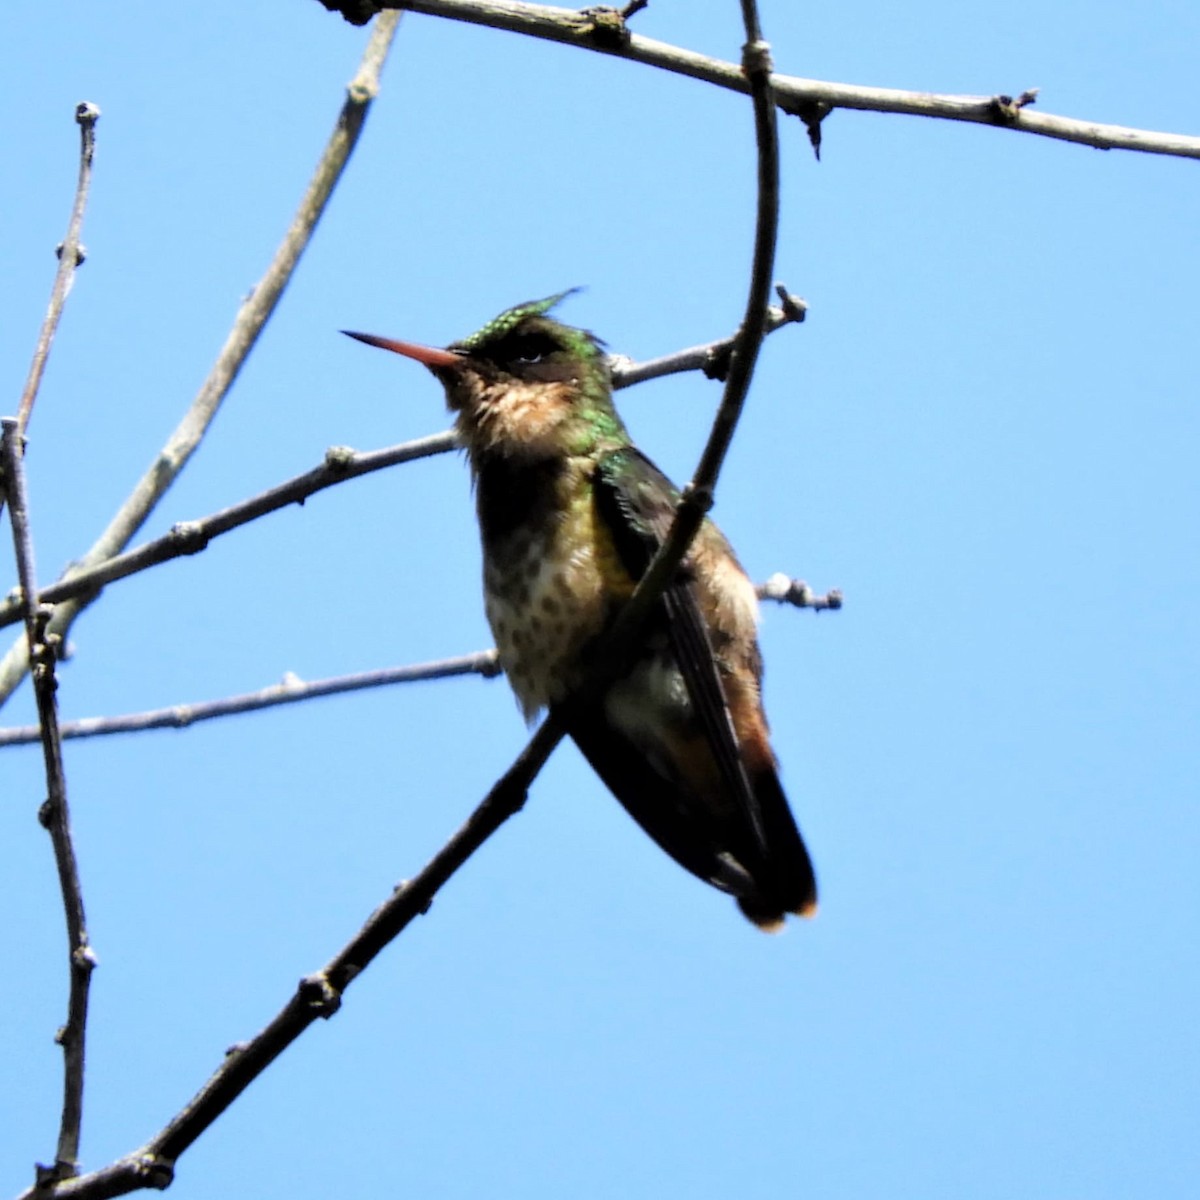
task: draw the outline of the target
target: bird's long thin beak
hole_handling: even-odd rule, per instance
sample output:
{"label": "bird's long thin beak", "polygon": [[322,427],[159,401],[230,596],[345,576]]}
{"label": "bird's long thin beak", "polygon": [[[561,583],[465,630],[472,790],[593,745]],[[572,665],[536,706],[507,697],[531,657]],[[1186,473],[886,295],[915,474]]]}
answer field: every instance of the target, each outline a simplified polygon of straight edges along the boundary
{"label": "bird's long thin beak", "polygon": [[391,351],[415,360],[431,368],[455,368],[462,364],[461,356],[446,350],[354,331],[342,330],[345,335],[371,346]]}

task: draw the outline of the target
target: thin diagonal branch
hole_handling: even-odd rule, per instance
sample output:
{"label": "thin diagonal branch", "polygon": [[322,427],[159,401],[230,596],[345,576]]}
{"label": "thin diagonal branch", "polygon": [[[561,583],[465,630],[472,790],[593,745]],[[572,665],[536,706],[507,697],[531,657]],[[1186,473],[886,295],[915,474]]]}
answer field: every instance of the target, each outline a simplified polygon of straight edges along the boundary
{"label": "thin diagonal branch", "polygon": [[[42,589],[39,601],[57,604],[82,598],[92,599],[105,585],[169,560],[203,551],[212,539],[270,513],[293,504],[302,504],[307,498],[338,483],[397,464],[449,451],[457,445],[454,434],[450,431],[371,452],[357,452],[347,447],[330,447],[321,465],[244,501],[197,520],[177,523],[166,535],[86,568],[71,568],[61,580]],[[9,599],[0,604],[0,628],[20,619],[16,601]]]}
{"label": "thin diagonal branch", "polygon": [[[771,78],[777,104],[786,113],[810,123],[836,108],[920,116],[982,124],[1095,147],[1200,159],[1200,137],[1119,126],[1051,114],[1015,104],[1009,97],[947,94],[855,85],[777,74]],[[506,30],[619,57],[737,91],[750,91],[739,66],[626,31],[616,36],[608,24],[586,10],[576,10],[508,0],[407,0],[398,7],[413,12]],[[348,15],[351,1],[366,15],[392,6],[361,0],[320,0],[326,6]]]}
{"label": "thin diagonal branch", "polygon": [[[436,893],[488,838],[522,806],[529,786],[562,734],[549,719],[537,730],[523,752],[456,833],[418,875],[400,885],[371,916],[355,936],[322,970],[302,980],[298,989],[267,1026],[251,1040],[233,1047],[198,1093],[158,1134],[137,1150],[103,1169],[59,1184],[53,1193],[57,1200],[105,1200],[143,1188],[166,1188],[173,1179],[175,1162],[287,1047],[318,1019],[330,1017],[339,1009],[343,993],[388,943],[416,917],[428,911]],[[38,1200],[46,1194],[32,1187],[19,1200]]]}
{"label": "thin diagonal branch", "polygon": [[[47,310],[40,329],[29,371],[18,405],[17,418],[17,432],[20,438],[25,434],[39,390],[48,357],[77,268],[83,263],[85,255],[81,241],[82,224],[90,188],[95,145],[95,126],[100,116],[100,109],[89,101],[76,105],[75,119],[80,128],[80,155],[78,179],[66,236],[57,249],[58,263]],[[4,503],[4,495],[0,491],[0,511]]]}
{"label": "thin diagonal branch", "polygon": [[[477,674],[489,679],[501,673],[496,650],[487,650],[453,658],[412,665],[379,669],[306,682],[288,672],[280,683],[256,691],[204,702],[178,704],[169,707],[112,717],[96,717],[60,722],[59,732],[62,739],[86,738],[167,728],[180,729],[213,719],[292,704],[332,695],[399,684]],[[0,747],[32,743],[40,737],[40,726],[22,726],[0,729]]]}
{"label": "thin diagonal branch", "polygon": [[[199,444],[281,296],[352,153],[379,85],[379,76],[400,16],[392,13],[376,25],[324,151],[295,216],[263,278],[242,305],[217,360],[179,425],[99,538],[79,563],[81,571],[114,556],[130,541],[176,478]],[[27,672],[27,661],[23,643],[13,646],[0,664],[0,702],[6,700]],[[86,594],[56,607],[49,632],[63,638],[75,618],[92,599]]]}
{"label": "thin diagonal branch", "polygon": [[78,266],[84,261],[81,240],[82,225],[90,187],[95,144],[95,127],[100,115],[99,107],[88,102],[82,102],[75,108],[75,119],[80,128],[80,158],[77,186],[66,235],[57,252],[59,260],[48,307],[39,335],[28,375],[19,403],[17,415],[19,437],[25,434],[60,318]]}
{"label": "thin diagonal branch", "polygon": [[71,836],[66,784],[56,710],[55,642],[47,633],[50,610],[36,604],[36,571],[28,515],[19,418],[5,417],[0,442],[0,468],[8,503],[23,602],[29,658],[33,665],[33,678],[47,782],[47,797],[39,812],[39,820],[51,835],[68,930],[69,974],[68,1020],[56,1036],[64,1051],[64,1092],[56,1158],[53,1167],[38,1167],[39,1183],[45,1184],[77,1175],[84,1085],[86,1024],[91,973],[96,963],[88,938],[81,884]]}

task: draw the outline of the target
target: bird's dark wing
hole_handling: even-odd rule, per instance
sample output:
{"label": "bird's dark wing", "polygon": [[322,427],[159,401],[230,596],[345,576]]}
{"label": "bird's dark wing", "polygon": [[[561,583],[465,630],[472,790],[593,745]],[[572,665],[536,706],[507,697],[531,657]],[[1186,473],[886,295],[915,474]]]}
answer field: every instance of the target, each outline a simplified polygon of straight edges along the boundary
{"label": "bird's dark wing", "polygon": [[682,867],[711,885],[770,912],[779,907],[766,897],[739,857],[727,843],[737,839],[722,828],[715,814],[705,810],[685,784],[661,763],[656,763],[608,718],[601,703],[570,708],[566,713],[568,731],[601,780],[648,835]]}
{"label": "bird's dark wing", "polygon": [[[741,811],[759,856],[769,853],[761,810],[746,773],[706,625],[686,570],[663,592],[666,631],[671,653],[684,679],[689,698],[725,784],[726,793]],[[670,529],[679,495],[672,482],[648,459],[633,447],[616,451],[602,460],[597,470],[595,494],[598,513],[604,521],[624,567],[634,579],[640,579]]]}
{"label": "bird's dark wing", "polygon": [[[725,783],[726,794],[738,806],[760,854],[768,853],[762,815],[746,773],[707,629],[693,585],[684,569],[662,596],[670,654],[681,672],[693,708]],[[635,580],[642,577],[670,529],[679,495],[672,482],[639,451],[631,448],[615,451],[600,462],[595,479],[596,510],[606,525],[623,566]]]}
{"label": "bird's dark wing", "polygon": [[[752,769],[740,745],[699,597],[703,584],[686,565],[663,595],[657,615],[649,622],[646,655],[632,665],[630,679],[612,687],[608,712],[600,706],[576,722],[571,734],[611,790],[656,841],[694,874],[735,895],[745,915],[764,928],[777,928],[786,912],[809,915],[815,911],[817,890],[812,864],[781,787],[768,745],[758,745]],[[595,508],[626,572],[639,580],[669,532],[680,493],[654,465],[633,447],[612,452],[599,463],[595,479]],[[687,777],[696,751],[678,747],[672,760],[670,730],[660,730],[660,745],[643,738],[626,722],[612,721],[611,705],[623,688],[635,683],[639,671],[649,687],[655,676],[654,661],[664,650],[683,680],[690,703],[689,737],[703,741],[713,774],[707,782]],[[710,525],[699,534],[707,540],[706,555],[732,553]]]}

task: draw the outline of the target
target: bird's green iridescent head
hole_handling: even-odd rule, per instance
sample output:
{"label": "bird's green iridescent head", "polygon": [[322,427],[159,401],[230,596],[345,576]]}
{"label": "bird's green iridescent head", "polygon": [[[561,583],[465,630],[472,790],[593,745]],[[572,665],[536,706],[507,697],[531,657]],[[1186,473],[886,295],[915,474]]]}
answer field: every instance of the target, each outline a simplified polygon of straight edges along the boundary
{"label": "bird's green iridescent head", "polygon": [[441,349],[359,333],[349,334],[359,340],[404,355],[426,365],[444,384],[448,407],[457,415],[456,427],[477,468],[486,455],[532,458],[583,454],[625,442],[627,434],[613,407],[608,365],[602,342],[589,332],[566,325],[548,315],[574,288],[544,299],[523,303],[507,309],[470,336]]}
{"label": "bird's green iridescent head", "polygon": [[471,335],[446,347],[459,361],[453,366],[435,370],[446,386],[448,406],[458,414],[458,429],[475,462],[488,453],[544,458],[549,455],[586,453],[598,445],[621,440],[627,435],[612,405],[607,359],[601,342],[592,333],[563,324],[548,314],[576,288],[509,308]]}
{"label": "bird's green iridescent head", "polygon": [[452,344],[448,349],[469,359],[518,378],[534,381],[558,382],[572,376],[594,373],[604,356],[601,342],[589,332],[563,324],[548,315],[563,299],[580,289],[572,288],[544,299],[522,303],[505,310],[471,335]]}

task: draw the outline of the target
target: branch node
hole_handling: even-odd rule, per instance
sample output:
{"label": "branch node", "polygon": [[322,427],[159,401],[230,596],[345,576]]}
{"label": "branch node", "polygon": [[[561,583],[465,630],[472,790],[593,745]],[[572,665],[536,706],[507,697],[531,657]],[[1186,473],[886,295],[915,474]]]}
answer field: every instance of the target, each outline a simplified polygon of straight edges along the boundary
{"label": "branch node", "polygon": [[816,158],[819,162],[822,139],[822,122],[833,110],[833,105],[825,101],[805,100],[796,104],[791,110],[806,126],[808,137]]}
{"label": "branch node", "polygon": [[419,880],[404,879],[394,889],[394,895],[410,897],[420,906],[415,909],[417,915],[423,916],[428,914],[434,902],[434,893],[421,889]]}
{"label": "branch node", "polygon": [[174,1179],[174,1161],[155,1154],[142,1154],[131,1161],[135,1173],[144,1186],[158,1190],[164,1190],[170,1186]]}
{"label": "branch node", "polygon": [[434,895],[430,892],[423,893],[412,879],[404,879],[397,882],[393,889],[393,902],[411,898],[419,901],[419,907],[415,908],[416,915],[424,916],[428,914],[434,901]]}
{"label": "branch node", "polygon": [[319,0],[327,11],[340,13],[347,23],[356,26],[364,26],[380,12],[380,8],[371,0]]}
{"label": "branch node", "polygon": [[780,302],[780,308],[787,322],[801,323],[806,319],[808,308],[807,302],[801,297],[789,291],[784,283],[776,283],[775,288],[776,294]]}
{"label": "branch node", "polygon": [[701,366],[702,372],[706,378],[716,380],[723,383],[728,377],[734,346],[734,340],[712,346],[707,353]]}
{"label": "branch node", "polygon": [[71,959],[73,968],[84,973],[89,973],[97,967],[98,960],[91,946],[86,942],[72,950]]}
{"label": "branch node", "polygon": [[324,465],[333,472],[344,472],[353,466],[358,456],[357,452],[351,447],[343,445],[336,445],[327,448],[324,457]]}
{"label": "branch node", "polygon": [[694,482],[690,482],[684,488],[681,495],[680,507],[687,506],[695,509],[701,514],[707,514],[711,509],[714,503],[714,495],[712,487],[708,485],[699,485]]}
{"label": "branch node", "polygon": [[63,1160],[58,1160],[52,1167],[39,1163],[35,1163],[35,1180],[37,1189],[51,1190],[57,1184],[63,1181],[78,1176],[78,1170],[76,1164]]}
{"label": "branch node", "polygon": [[199,553],[205,549],[209,540],[200,522],[194,521],[176,522],[171,528],[167,536],[171,545],[177,554],[184,555]]}
{"label": "branch node", "polygon": [[[53,605],[42,603],[35,608],[32,614],[33,639],[30,653],[32,666],[44,672],[48,672],[53,676],[54,666],[61,656],[62,638],[60,634],[49,632],[49,625],[54,615],[55,609]],[[52,679],[50,683],[51,688],[57,689],[57,681]]]}
{"label": "branch node", "polygon": [[[627,11],[601,5],[581,9],[579,16],[585,20],[583,31],[585,39],[598,48],[610,50],[624,50],[631,42],[631,35],[626,26]],[[637,12],[637,7],[630,5],[633,10]]]}
{"label": "branch node", "polygon": [[341,994],[331,983],[327,975],[323,972],[304,977],[300,982],[298,989],[298,997],[301,1004],[323,1019],[328,1019],[338,1011],[341,1003]]}
{"label": "branch node", "polygon": [[[77,243],[75,253],[74,265],[77,267],[82,265],[86,260],[86,247],[81,243]],[[55,246],[55,257],[61,261],[65,244],[60,242]]]}
{"label": "branch node", "polygon": [[1014,126],[1019,120],[1021,109],[1036,102],[1039,89],[1033,88],[1024,90],[1017,98],[1004,94],[993,96],[987,103],[988,110],[994,121],[1000,124]]}
{"label": "branch node", "polygon": [[802,608],[809,608],[816,612],[827,610],[834,611],[842,609],[843,595],[840,589],[832,589],[823,595],[816,594],[803,580],[793,579],[780,571],[771,576],[756,589],[760,599],[769,600]]}
{"label": "branch node", "polygon": [[173,707],[171,711],[172,721],[173,728],[186,728],[194,721],[194,715],[193,706],[186,704],[180,704]]}
{"label": "branch node", "polygon": [[748,79],[752,79],[756,76],[763,77],[769,77],[773,69],[770,44],[764,40],[758,39],[747,43],[743,46],[742,69]]}

